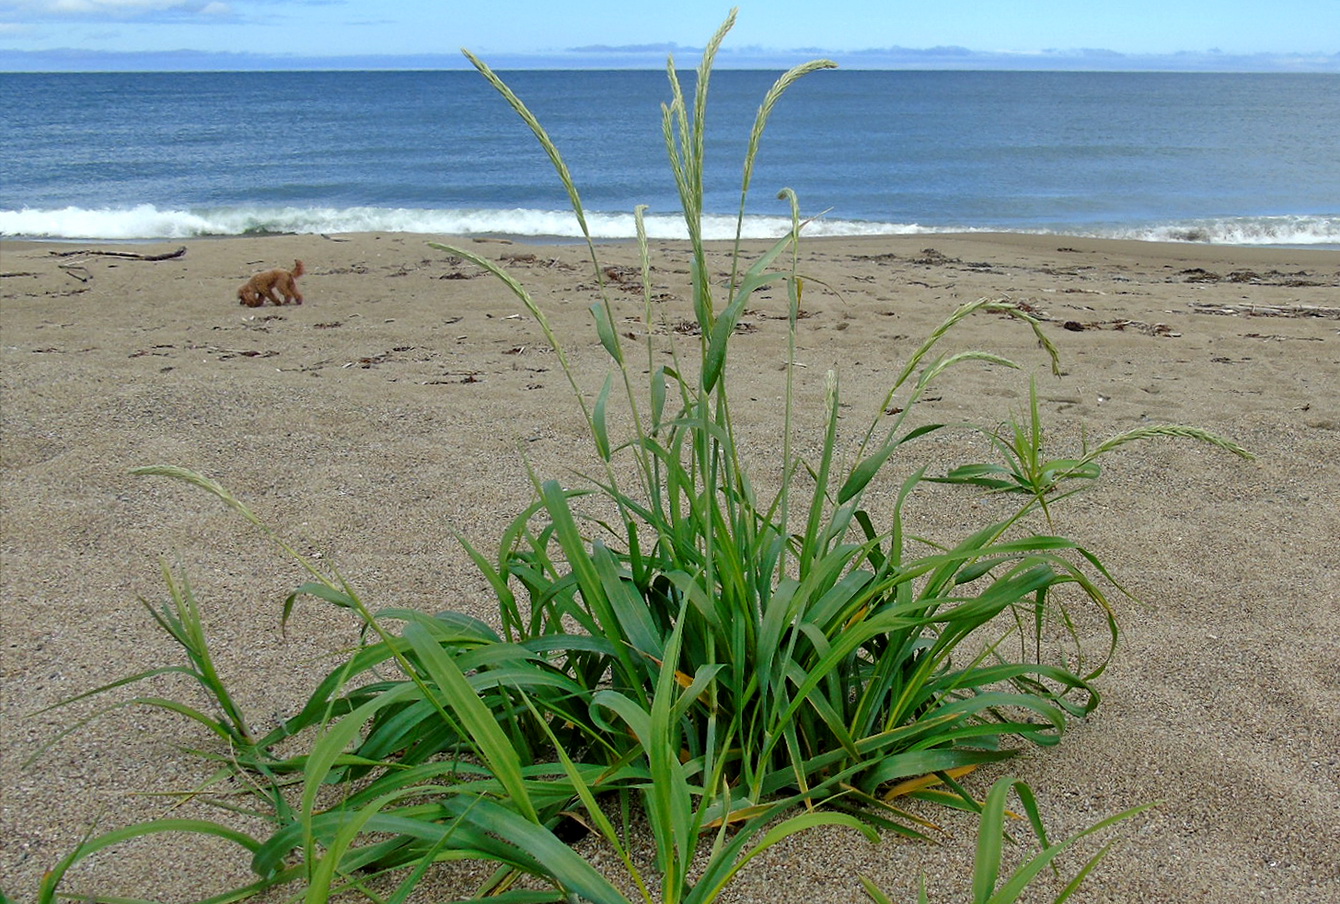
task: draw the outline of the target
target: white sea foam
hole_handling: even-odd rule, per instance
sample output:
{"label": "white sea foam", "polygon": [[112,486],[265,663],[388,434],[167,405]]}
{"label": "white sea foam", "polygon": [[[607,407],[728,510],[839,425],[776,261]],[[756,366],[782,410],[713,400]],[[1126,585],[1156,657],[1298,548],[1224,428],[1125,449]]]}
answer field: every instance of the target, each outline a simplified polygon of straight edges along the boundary
{"label": "white sea foam", "polygon": [[[141,240],[243,235],[384,232],[445,235],[509,235],[538,238],[577,239],[581,234],[576,217],[569,211],[526,209],[467,209],[256,207],[198,209],[162,209],[146,204],[128,208],[84,208],[0,210],[0,236],[65,240]],[[1138,225],[1085,225],[1019,229],[1004,225],[935,225],[819,218],[806,226],[805,234],[812,237],[1002,231],[1219,244],[1340,245],[1340,216],[1284,216],[1198,220]],[[632,213],[587,213],[587,225],[594,239],[629,239],[637,234]],[[781,237],[791,226],[789,218],[777,216],[751,216],[744,219],[743,237],[757,239]],[[652,239],[684,239],[688,234],[680,216],[650,213],[645,219],[647,232]],[[708,215],[703,219],[706,239],[729,239],[735,236],[736,218],[728,215]]]}
{"label": "white sea foam", "polygon": [[1180,222],[1129,228],[1114,228],[1101,235],[1150,241],[1191,242],[1239,245],[1340,245],[1340,216],[1277,216],[1271,217],[1224,218]]}
{"label": "white sea foam", "polygon": [[[150,204],[129,208],[86,208],[0,210],[0,235],[29,238],[131,240],[294,233],[311,234],[386,232],[453,235],[500,234],[533,237],[580,238],[578,219],[569,211],[525,209],[459,209],[252,207],[202,210],[160,209]],[[807,232],[813,235],[848,235],[917,232],[919,227],[835,220],[812,223]],[[596,239],[623,239],[635,237],[636,229],[632,213],[587,213],[587,227]],[[667,214],[649,214],[645,221],[648,236],[657,239],[687,239],[687,230],[681,217]],[[750,216],[744,223],[744,238],[778,238],[790,228],[790,220],[783,217]],[[710,215],[704,219],[705,237],[716,239],[734,238],[736,225],[735,217]]]}

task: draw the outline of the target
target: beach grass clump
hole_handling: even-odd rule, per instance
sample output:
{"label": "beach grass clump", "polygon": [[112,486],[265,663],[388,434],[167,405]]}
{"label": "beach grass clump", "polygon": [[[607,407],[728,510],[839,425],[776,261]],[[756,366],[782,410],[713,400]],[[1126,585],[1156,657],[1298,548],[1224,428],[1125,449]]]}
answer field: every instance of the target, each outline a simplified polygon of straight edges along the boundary
{"label": "beach grass clump", "polygon": [[[747,302],[765,285],[784,288],[792,366],[804,285],[796,263],[803,222],[791,191],[792,229],[751,261],[736,241],[728,279],[715,281],[701,227],[706,111],[713,61],[734,14],[710,42],[688,93],[671,59],[662,126],[689,237],[693,316],[701,328],[692,357],[648,334],[641,350],[625,344],[594,241],[585,233],[600,294],[590,310],[610,371],[592,399],[536,298],[499,264],[465,249],[433,245],[495,274],[537,320],[572,388],[596,451],[592,478],[575,487],[533,473],[535,501],[505,527],[496,555],[461,540],[498,600],[496,618],[368,607],[348,580],[318,567],[271,534],[312,576],[284,604],[284,619],[303,593],[352,611],[365,625],[367,640],[319,684],[299,713],[257,738],[212,669],[190,585],[169,580],[172,604],[154,617],[179,643],[218,715],[164,703],[209,726],[229,749],[218,767],[242,777],[270,834],[257,838],[205,820],[150,823],[90,839],[50,873],[41,900],[51,901],[66,870],[90,852],[140,833],[201,832],[229,838],[248,852],[257,881],[218,900],[235,900],[296,880],[311,903],[345,892],[391,903],[405,900],[435,864],[466,859],[489,861],[497,870],[475,893],[498,901],[710,902],[753,857],[791,834],[821,825],[926,838],[938,829],[908,798],[998,815],[1004,791],[977,802],[962,778],[1027,746],[1054,746],[1071,718],[1091,713],[1100,700],[1094,685],[1118,637],[1112,581],[1097,556],[1069,538],[1024,530],[1029,518],[1099,477],[1099,458],[1130,441],[1172,434],[1239,448],[1201,431],[1172,426],[1124,434],[1070,459],[1047,459],[1035,395],[1027,423],[987,432],[1006,463],[965,466],[935,479],[1019,499],[1018,508],[937,547],[905,530],[904,505],[931,480],[915,461],[916,441],[945,428],[909,418],[929,389],[951,367],[1017,365],[987,351],[943,351],[942,342],[965,317],[992,313],[1031,331],[1055,371],[1057,351],[1029,312],[1005,300],[983,299],[959,306],[894,368],[882,403],[855,435],[843,423],[838,375],[828,374],[817,454],[801,455],[793,367],[785,367],[780,450],[765,461],[750,460],[738,442],[731,397],[731,346]],[[1107,633],[1094,666],[1043,652],[1042,626],[1080,603],[1093,607]],[[779,77],[759,108],[744,163],[739,221],[742,225],[758,147],[773,107],[797,79],[833,64],[820,59]],[[580,193],[544,127],[486,63],[469,56],[540,140],[586,229]],[[590,832],[625,868],[616,883],[563,839]],[[260,519],[217,482],[178,467],[138,471],[193,482],[263,528]],[[651,256],[638,209],[645,324],[652,325]],[[635,824],[648,827],[655,854],[651,870],[636,858]],[[1004,640],[1031,632],[1033,654],[1010,655]]]}

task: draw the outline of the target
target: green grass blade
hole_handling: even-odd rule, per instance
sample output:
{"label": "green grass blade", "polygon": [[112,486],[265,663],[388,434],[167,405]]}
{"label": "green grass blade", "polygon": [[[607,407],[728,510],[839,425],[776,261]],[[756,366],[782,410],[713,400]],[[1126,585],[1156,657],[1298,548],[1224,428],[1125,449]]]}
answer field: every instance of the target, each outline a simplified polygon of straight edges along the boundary
{"label": "green grass blade", "polygon": [[195,819],[158,819],[121,828],[83,841],[54,867],[45,873],[38,889],[38,904],[54,904],[57,897],[57,890],[67,871],[78,862],[106,848],[140,837],[180,832],[214,836],[234,843],[254,853],[261,844],[249,835],[231,828],[210,821]]}
{"label": "green grass blade", "polygon": [[860,876],[859,878],[866,893],[875,904],[894,904],[891,898],[868,878],[864,876]]}
{"label": "green grass blade", "polygon": [[602,346],[617,365],[622,365],[625,361],[617,332],[613,323],[611,312],[608,303],[602,301],[592,304],[590,308],[596,325],[597,335]]}
{"label": "green grass blade", "polygon": [[324,854],[312,869],[305,896],[306,904],[326,904],[332,895],[332,884],[342,873],[342,863],[346,853],[371,820],[375,819],[388,805],[407,796],[427,793],[428,789],[417,787],[398,789],[380,796],[370,803],[350,814],[332,840],[325,848]]}
{"label": "green grass blade", "polygon": [[694,814],[685,770],[679,759],[681,743],[678,727],[672,717],[676,692],[675,667],[679,657],[684,621],[682,612],[667,643],[657,678],[648,720],[650,742],[644,744],[650,769],[651,783],[644,796],[657,842],[658,865],[663,877],[663,898],[666,904],[678,904],[689,865],[696,849],[698,823]]}
{"label": "green grass blade", "polygon": [[443,701],[460,722],[486,763],[505,789],[511,801],[527,819],[537,823],[538,817],[521,774],[521,765],[515,749],[501,730],[495,716],[481,700],[452,658],[432,639],[421,625],[411,624],[404,629],[404,636],[416,652],[427,676],[434,682],[443,696]]}
{"label": "green grass blade", "polygon": [[452,803],[453,808],[480,830],[497,836],[526,854],[531,861],[542,866],[542,875],[551,879],[567,892],[579,894],[592,904],[629,904],[628,899],[591,865],[548,829],[491,800],[480,797],[467,802]]}
{"label": "green grass blade", "polygon": [[1012,779],[1007,778],[996,781],[986,798],[981,815],[976,852],[972,897],[974,904],[987,904],[995,889],[1003,853],[1004,825],[1006,800],[1013,783]]}
{"label": "green grass blade", "polygon": [[607,424],[607,410],[609,399],[613,384],[613,375],[608,375],[605,381],[593,409],[591,425],[598,455],[606,462],[610,461],[612,453]]}

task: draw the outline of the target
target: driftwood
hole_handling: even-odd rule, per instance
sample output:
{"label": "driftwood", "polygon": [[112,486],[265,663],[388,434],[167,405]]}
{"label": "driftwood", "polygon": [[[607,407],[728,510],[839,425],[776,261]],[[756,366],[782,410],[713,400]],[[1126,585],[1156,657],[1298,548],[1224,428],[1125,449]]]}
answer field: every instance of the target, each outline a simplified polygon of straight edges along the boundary
{"label": "driftwood", "polygon": [[1275,317],[1340,319],[1340,308],[1327,307],[1301,304],[1291,305],[1233,304],[1198,302],[1192,302],[1188,304],[1194,313],[1226,315],[1234,316],[1239,315]]}
{"label": "driftwood", "polygon": [[131,252],[124,252],[84,249],[69,251],[49,251],[52,256],[67,257],[83,255],[93,255],[147,261],[160,261],[174,259],[184,256],[187,250],[185,245],[172,252],[150,255]]}
{"label": "driftwood", "polygon": [[80,264],[59,264],[58,268],[70,276],[84,283],[91,281],[93,277],[86,267]]}

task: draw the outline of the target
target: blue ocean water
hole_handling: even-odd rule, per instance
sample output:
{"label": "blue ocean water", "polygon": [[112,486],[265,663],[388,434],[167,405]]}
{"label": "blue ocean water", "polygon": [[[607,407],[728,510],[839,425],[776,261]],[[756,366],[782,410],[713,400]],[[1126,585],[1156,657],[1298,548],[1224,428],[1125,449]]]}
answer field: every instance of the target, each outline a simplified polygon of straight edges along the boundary
{"label": "blue ocean water", "polygon": [[[993,230],[1231,243],[1340,245],[1340,76],[1320,74],[842,71],[815,72],[792,87],[773,114],[757,163],[748,206],[747,235],[779,235],[789,226],[789,207],[775,196],[783,186],[797,191],[804,215],[822,215],[810,235]],[[578,234],[564,191],[528,128],[483,78],[472,71],[365,72],[0,74],[0,236],[135,239],[289,232],[389,231],[567,237]],[[663,140],[660,105],[670,97],[664,73],[648,71],[515,71],[504,77],[541,120],[565,155],[598,238],[632,237],[634,206],[649,204],[649,232],[658,238],[684,235]],[[711,236],[733,236],[743,155],[758,105],[778,72],[720,70],[714,75],[709,112],[706,202]]]}

